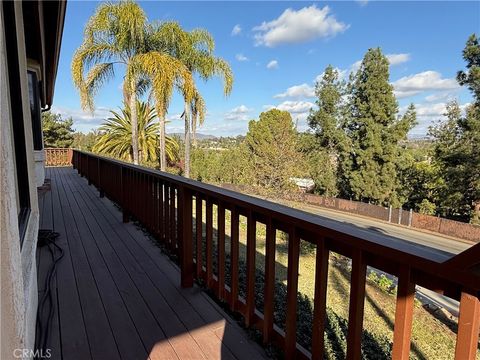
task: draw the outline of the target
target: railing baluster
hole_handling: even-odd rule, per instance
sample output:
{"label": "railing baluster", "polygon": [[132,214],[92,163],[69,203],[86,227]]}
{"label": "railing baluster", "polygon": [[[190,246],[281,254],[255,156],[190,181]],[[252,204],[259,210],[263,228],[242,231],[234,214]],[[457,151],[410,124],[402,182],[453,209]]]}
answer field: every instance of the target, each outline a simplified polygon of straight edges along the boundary
{"label": "railing baluster", "polygon": [[361,345],[363,325],[364,304],[365,294],[366,270],[367,266],[365,260],[364,255],[360,250],[356,250],[352,258],[351,286],[350,293],[349,316],[347,340],[347,359],[352,360],[356,360],[361,358]]}
{"label": "railing baluster", "polygon": [[263,342],[266,344],[270,342],[273,330],[274,297],[275,273],[275,230],[273,226],[272,219],[268,218],[266,222],[266,238],[265,273],[264,296],[264,315],[263,338]]}
{"label": "railing baluster", "polygon": [[329,251],[326,246],[326,238],[322,238],[318,241],[316,254],[315,277],[314,311],[312,334],[312,359],[323,359],[324,351],[324,336],[326,316],[326,300],[328,280]]}
{"label": "railing baluster", "polygon": [[246,306],[245,323],[248,328],[253,325],[254,312],[255,308],[255,270],[256,236],[256,220],[253,213],[249,211],[247,219],[247,274],[246,284],[247,282],[246,291]]}
{"label": "railing baluster", "polygon": [[288,257],[287,280],[287,309],[285,329],[285,357],[288,359],[294,359],[296,352],[296,331],[297,309],[298,274],[299,272],[299,255],[300,239],[294,226],[290,227],[288,235]]}
{"label": "railing baluster", "polygon": [[213,208],[212,203],[210,198],[206,198],[206,252],[205,250],[206,258],[206,279],[207,287],[211,288],[213,277],[213,241],[212,237],[213,233]]}
{"label": "railing baluster", "polygon": [[175,188],[173,184],[171,184],[170,189],[170,235],[171,249],[176,255],[178,250],[177,245],[176,221],[176,205]]}
{"label": "railing baluster", "polygon": [[192,195],[191,191],[183,186],[179,186],[178,191],[179,200],[178,203],[179,211],[178,222],[181,233],[179,241],[180,251],[179,250],[181,267],[181,287],[189,287],[193,286],[193,274],[194,270],[193,265],[192,229]]}
{"label": "railing baluster", "polygon": [[396,302],[395,319],[392,356],[392,359],[397,360],[404,360],[409,359],[411,336],[412,329],[413,311],[415,290],[415,286],[411,281],[410,267],[403,267],[400,271],[398,282],[397,298]]}
{"label": "railing baluster", "polygon": [[164,183],[163,181],[159,181],[158,188],[158,209],[159,217],[158,221],[159,231],[159,238],[162,243],[164,243],[165,239],[165,230],[164,221],[165,217],[164,212]]}
{"label": "railing baluster", "polygon": [[239,214],[237,208],[233,207],[231,211],[231,248],[230,257],[231,267],[230,271],[231,285],[231,293],[230,306],[233,311],[237,310],[237,306],[239,285]]}
{"label": "railing baluster", "polygon": [[196,270],[198,280],[202,277],[202,268],[203,264],[202,260],[203,254],[203,218],[202,220],[203,200],[197,192],[196,197]]}
{"label": "railing baluster", "polygon": [[217,295],[221,300],[225,300],[225,208],[222,202],[220,201],[217,207],[217,224],[218,230],[217,234],[218,238],[217,260],[218,280],[218,288]]}
{"label": "railing baluster", "polygon": [[171,250],[171,246],[170,241],[171,241],[170,224],[170,219],[169,192],[170,194],[169,189],[170,184],[165,182],[164,189],[164,195],[165,197],[164,206],[165,238],[165,244],[167,248],[167,249]]}
{"label": "railing baluster", "polygon": [[455,354],[455,360],[474,360],[476,357],[478,343],[479,339],[480,321],[480,302],[477,297],[466,292],[462,292],[460,302],[460,312],[458,322],[458,330]]}

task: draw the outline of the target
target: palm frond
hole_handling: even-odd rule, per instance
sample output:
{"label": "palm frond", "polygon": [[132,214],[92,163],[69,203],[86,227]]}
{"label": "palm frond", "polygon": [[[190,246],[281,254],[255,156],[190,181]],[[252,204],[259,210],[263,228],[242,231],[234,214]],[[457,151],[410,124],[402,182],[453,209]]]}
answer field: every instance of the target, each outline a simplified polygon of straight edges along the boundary
{"label": "palm frond", "polygon": [[[130,160],[132,152],[132,138],[131,133],[132,127],[129,108],[125,107],[118,111],[110,110],[112,116],[105,120],[99,128],[99,130],[102,134],[93,148],[93,151],[116,157],[123,160]],[[159,124],[156,119],[157,115],[154,109],[148,103],[137,101],[138,130],[139,148],[141,154],[144,161],[157,162],[159,157],[158,150]],[[179,144],[174,139],[166,136],[166,151],[167,159],[172,162],[178,159]]]}

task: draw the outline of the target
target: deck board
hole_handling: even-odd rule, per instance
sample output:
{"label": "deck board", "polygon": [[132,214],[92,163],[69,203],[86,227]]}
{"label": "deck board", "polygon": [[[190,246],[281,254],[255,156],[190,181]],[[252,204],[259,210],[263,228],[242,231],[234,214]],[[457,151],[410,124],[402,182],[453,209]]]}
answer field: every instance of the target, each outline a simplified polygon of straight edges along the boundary
{"label": "deck board", "polygon": [[[265,353],[260,347],[247,337],[246,333],[197,287],[181,289],[179,269],[153,244],[149,238],[132,223],[123,224],[120,211],[106,198],[99,198],[97,190],[71,168],[48,168],[47,175],[51,180],[51,191],[40,200],[41,228],[49,228],[61,234],[57,241],[65,254],[57,269],[54,287],[55,298],[54,315],[48,345],[52,350],[52,359],[250,359],[265,358]],[[43,248],[38,251],[39,294],[43,294],[44,288],[40,288],[52,259],[48,249]]]}

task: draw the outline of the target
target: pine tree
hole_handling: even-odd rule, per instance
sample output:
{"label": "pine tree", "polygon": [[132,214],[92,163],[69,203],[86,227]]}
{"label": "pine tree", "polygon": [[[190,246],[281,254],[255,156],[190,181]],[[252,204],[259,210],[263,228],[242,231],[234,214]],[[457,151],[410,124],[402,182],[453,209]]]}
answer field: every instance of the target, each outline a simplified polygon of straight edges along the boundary
{"label": "pine tree", "polygon": [[336,149],[337,145],[342,141],[342,136],[343,132],[339,127],[341,111],[341,103],[343,92],[343,83],[339,81],[339,76],[338,71],[329,64],[325,70],[321,79],[316,85],[315,93],[317,97],[316,103],[319,109],[315,111],[312,110],[307,120],[310,127],[315,133],[319,144],[322,148],[327,148],[329,152],[333,153]]}
{"label": "pine tree", "polygon": [[61,114],[57,114],[50,112],[42,112],[42,125],[44,146],[47,148],[51,147],[56,148],[67,148],[71,146],[74,140],[73,120],[71,117],[67,119],[63,119]]}
{"label": "pine tree", "polygon": [[366,201],[378,204],[385,204],[389,203],[395,206],[401,205],[398,197],[397,190],[399,186],[398,173],[399,158],[402,152],[398,141],[405,139],[408,132],[415,122],[415,115],[414,106],[410,107],[404,117],[397,118],[398,107],[389,78],[389,62],[380,49],[376,48],[368,50],[357,73],[352,77],[350,87],[350,102],[349,109],[350,113],[345,125],[345,130],[351,142],[351,147],[342,157],[342,174],[345,178],[344,194],[357,200]]}
{"label": "pine tree", "polygon": [[291,177],[298,176],[301,162],[301,155],[297,149],[297,134],[291,116],[289,112],[273,109],[266,112],[261,113],[258,121],[253,120],[249,122],[249,129],[245,141],[252,164],[255,170],[255,175],[257,184],[267,189],[279,190],[292,188]]}
{"label": "pine tree", "polygon": [[317,82],[315,92],[317,98],[316,103],[319,110],[311,110],[310,114],[307,120],[310,127],[314,132],[316,140],[307,150],[310,173],[315,182],[316,188],[316,192],[329,196],[336,196],[338,193],[337,181],[338,157],[339,146],[344,143],[344,133],[340,126],[341,121],[342,103],[342,98],[344,91],[344,84],[339,79],[338,71],[329,65],[325,70],[321,79]]}
{"label": "pine tree", "polygon": [[477,37],[474,33],[469,38],[463,51],[463,57],[467,64],[467,71],[458,71],[457,80],[460,85],[469,87],[474,97],[474,102],[466,110],[466,115],[462,116],[458,102],[452,102],[447,107],[446,120],[433,127],[430,131],[435,140],[435,160],[439,165],[445,181],[444,196],[441,204],[446,215],[468,221],[475,224],[480,224],[480,96],[480,45]]}

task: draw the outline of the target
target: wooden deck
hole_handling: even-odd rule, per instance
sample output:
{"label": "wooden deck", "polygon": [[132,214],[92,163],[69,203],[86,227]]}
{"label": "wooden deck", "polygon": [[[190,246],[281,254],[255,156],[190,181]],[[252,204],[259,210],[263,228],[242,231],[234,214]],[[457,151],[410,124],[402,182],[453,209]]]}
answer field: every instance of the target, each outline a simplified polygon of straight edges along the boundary
{"label": "wooden deck", "polygon": [[[47,299],[47,305],[40,319],[48,317],[48,304],[53,303],[53,308],[46,348],[51,349],[52,359],[205,359],[256,359],[265,357],[263,350],[248,338],[245,332],[231,319],[198,287],[187,289],[180,288],[180,274],[178,268],[153,244],[149,238],[132,223],[122,224],[122,213],[106,198],[100,198],[97,190],[71,168],[47,168],[47,178],[51,179],[51,190],[40,192],[41,229],[51,229],[60,234],[56,241],[65,254],[58,264],[52,283],[51,299]],[[47,245],[39,248],[37,257],[39,302],[44,294],[47,274],[52,262],[52,255]],[[57,257],[61,253],[50,244]]]}

